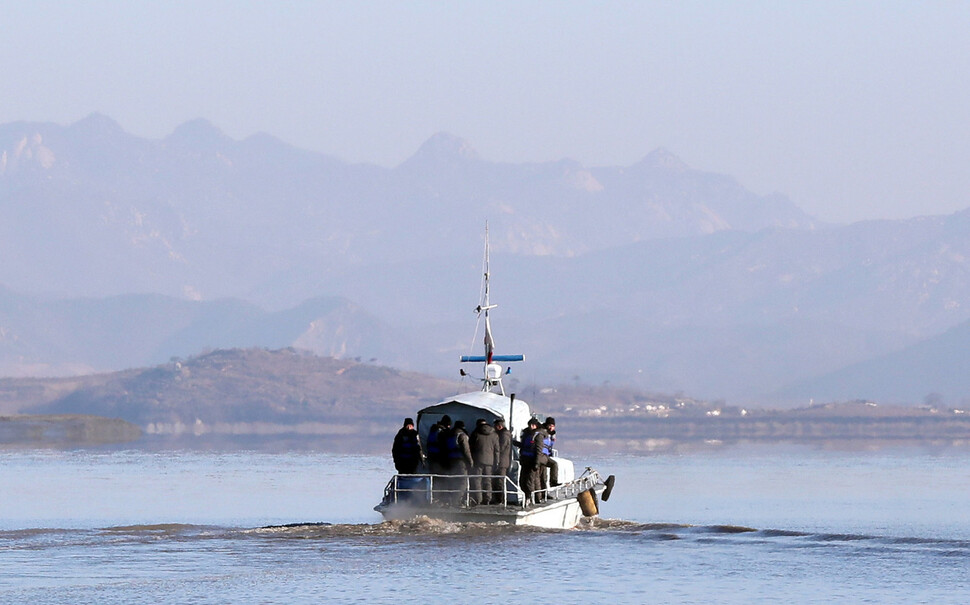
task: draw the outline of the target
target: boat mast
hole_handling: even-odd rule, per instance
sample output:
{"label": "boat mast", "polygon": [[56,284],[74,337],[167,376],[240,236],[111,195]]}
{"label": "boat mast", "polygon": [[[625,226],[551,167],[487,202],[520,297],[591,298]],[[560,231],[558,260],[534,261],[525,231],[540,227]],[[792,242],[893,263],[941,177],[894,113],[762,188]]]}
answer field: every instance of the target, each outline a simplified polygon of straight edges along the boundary
{"label": "boat mast", "polygon": [[497,387],[500,393],[504,396],[505,394],[502,376],[510,370],[504,370],[500,362],[512,362],[525,360],[523,355],[494,355],[494,343],[490,324],[489,311],[498,306],[490,303],[489,284],[490,275],[489,266],[489,242],[488,225],[486,221],[484,262],[483,269],[483,287],[482,300],[475,310],[480,318],[484,317],[485,334],[484,339],[485,356],[462,356],[460,362],[478,362],[484,364],[483,391],[488,392]]}
{"label": "boat mast", "polygon": [[[483,298],[482,303],[475,310],[481,317],[484,313],[484,326],[485,332],[484,337],[486,372],[486,383],[488,377],[487,366],[492,363],[494,344],[490,326],[489,311],[498,305],[490,305],[489,282],[490,275],[489,266],[489,243],[488,224],[486,223],[483,281]],[[499,378],[499,384],[501,387],[501,382]],[[502,392],[504,395],[504,388]]]}

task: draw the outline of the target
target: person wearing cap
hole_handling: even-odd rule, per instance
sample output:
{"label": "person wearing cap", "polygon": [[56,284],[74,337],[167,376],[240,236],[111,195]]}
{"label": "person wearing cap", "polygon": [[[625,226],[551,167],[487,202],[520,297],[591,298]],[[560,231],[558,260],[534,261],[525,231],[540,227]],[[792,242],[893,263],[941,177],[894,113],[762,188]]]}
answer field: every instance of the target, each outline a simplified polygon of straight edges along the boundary
{"label": "person wearing cap", "polygon": [[525,496],[525,502],[530,504],[533,492],[538,487],[537,466],[536,460],[537,456],[536,437],[539,426],[539,420],[533,417],[528,421],[528,425],[522,432],[519,440],[516,444],[519,448],[519,484]]}
{"label": "person wearing cap", "polygon": [[418,432],[415,430],[413,418],[407,417],[403,425],[396,435],[392,447],[392,455],[397,472],[401,474],[414,474],[425,457]]}
{"label": "person wearing cap", "polygon": [[536,461],[539,477],[540,489],[545,490],[559,485],[558,476],[558,464],[553,457],[555,442],[555,418],[547,417],[544,423],[539,428],[535,438],[537,450]]}
{"label": "person wearing cap", "polygon": [[451,421],[450,416],[444,415],[435,423],[431,427],[428,434],[428,452],[427,457],[430,474],[446,474],[447,462],[447,454],[446,447],[447,435],[451,428]]}
{"label": "person wearing cap", "polygon": [[499,418],[494,421],[495,432],[498,438],[499,444],[498,454],[494,472],[492,491],[492,504],[501,504],[505,501],[504,494],[506,487],[506,477],[511,466],[512,462],[512,445],[513,439],[510,431],[506,428],[504,419]]}
{"label": "person wearing cap", "polygon": [[499,439],[495,430],[483,417],[476,421],[476,426],[469,439],[470,448],[474,464],[470,473],[474,477],[470,480],[472,493],[472,502],[483,504],[492,504],[492,478],[494,474],[499,452]]}

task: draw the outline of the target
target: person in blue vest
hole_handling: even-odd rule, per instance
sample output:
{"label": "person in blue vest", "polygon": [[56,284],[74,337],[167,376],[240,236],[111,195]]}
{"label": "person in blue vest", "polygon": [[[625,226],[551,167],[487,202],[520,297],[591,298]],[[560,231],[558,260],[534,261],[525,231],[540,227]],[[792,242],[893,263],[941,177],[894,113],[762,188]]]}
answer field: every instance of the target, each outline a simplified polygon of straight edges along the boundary
{"label": "person in blue vest", "polygon": [[539,429],[536,435],[537,449],[537,461],[540,489],[545,490],[559,485],[558,476],[558,464],[553,458],[555,446],[555,418],[548,417]]}
{"label": "person in blue vest", "polygon": [[413,419],[409,417],[405,419],[402,427],[395,436],[392,448],[392,455],[397,472],[401,474],[414,474],[425,457],[418,433],[415,429]]}
{"label": "person in blue vest", "polygon": [[539,422],[537,418],[530,418],[528,425],[522,432],[519,441],[515,443],[519,448],[519,485],[525,495],[525,503],[531,503],[532,493],[538,488],[537,465],[537,450],[535,438],[539,427]]}

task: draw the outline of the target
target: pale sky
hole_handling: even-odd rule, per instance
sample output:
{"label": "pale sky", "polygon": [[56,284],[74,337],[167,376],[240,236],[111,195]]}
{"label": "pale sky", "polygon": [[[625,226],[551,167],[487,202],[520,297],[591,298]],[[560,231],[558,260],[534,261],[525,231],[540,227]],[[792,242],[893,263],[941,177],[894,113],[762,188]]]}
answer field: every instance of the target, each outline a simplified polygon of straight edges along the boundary
{"label": "pale sky", "polygon": [[515,162],[575,159],[588,166],[630,165],[662,145],[695,168],[732,175],[756,193],[784,192],[807,212],[837,222],[951,213],[970,206],[970,2],[780,2],[591,2],[364,2],[141,2],[119,1],[83,2],[0,0],[0,123],[24,120],[69,124],[93,112],[105,113],[134,135],[161,139],[186,120],[204,117],[236,139],[265,131],[291,144],[350,160],[395,166],[441,130],[464,137],[486,160]]}

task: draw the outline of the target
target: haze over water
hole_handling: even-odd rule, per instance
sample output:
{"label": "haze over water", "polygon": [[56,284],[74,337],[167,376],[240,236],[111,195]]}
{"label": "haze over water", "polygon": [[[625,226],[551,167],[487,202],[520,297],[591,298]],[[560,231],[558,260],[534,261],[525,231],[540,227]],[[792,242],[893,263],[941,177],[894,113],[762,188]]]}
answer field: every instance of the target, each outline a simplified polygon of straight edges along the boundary
{"label": "haze over water", "polygon": [[617,475],[617,490],[601,508],[604,517],[571,532],[448,524],[429,520],[385,525],[372,509],[393,469],[385,457],[292,453],[130,452],[8,452],[0,472],[4,492],[0,504],[0,602],[269,602],[386,602],[419,596],[433,583],[443,598],[472,598],[484,584],[502,586],[509,594],[480,600],[492,602],[535,596],[536,582],[546,577],[542,591],[558,602],[808,602],[872,600],[878,602],[962,602],[968,589],[965,571],[970,559],[970,518],[964,502],[970,490],[970,452],[957,449],[835,453],[802,448],[745,448],[707,454],[609,457],[588,460],[599,469]]}

